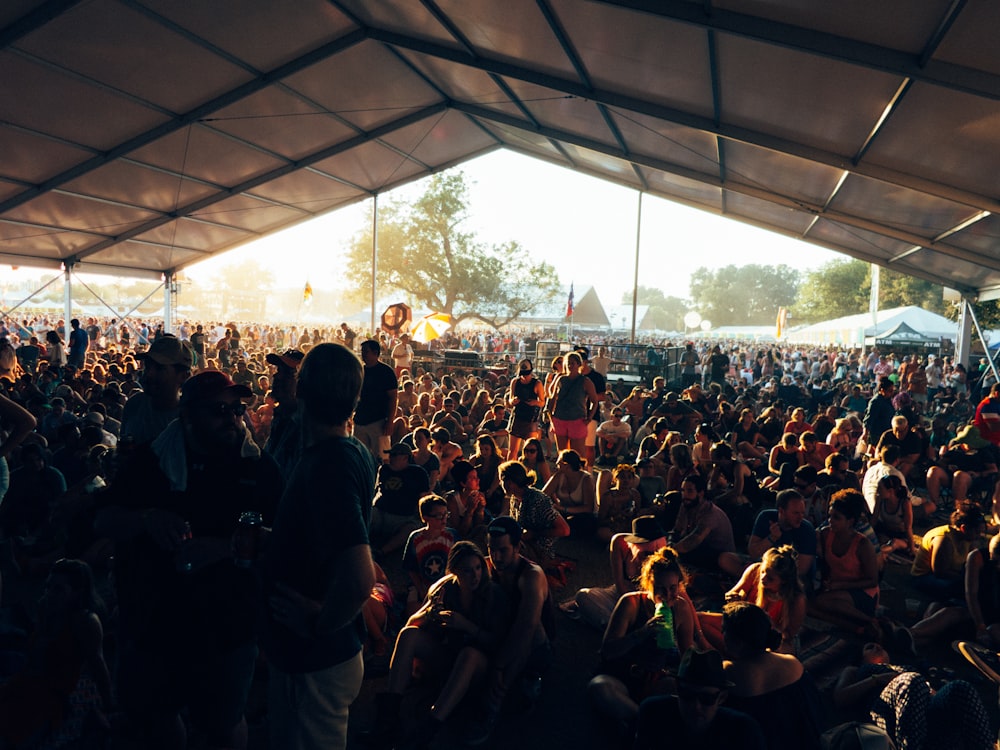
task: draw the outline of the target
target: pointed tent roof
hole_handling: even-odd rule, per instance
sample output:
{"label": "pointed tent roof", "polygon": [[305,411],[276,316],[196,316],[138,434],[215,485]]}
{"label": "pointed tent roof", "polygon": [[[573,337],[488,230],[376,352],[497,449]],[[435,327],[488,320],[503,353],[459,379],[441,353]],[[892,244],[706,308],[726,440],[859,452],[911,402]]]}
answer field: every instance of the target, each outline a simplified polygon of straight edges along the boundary
{"label": "pointed tent roof", "polygon": [[903,345],[913,347],[936,348],[940,346],[940,337],[926,336],[916,331],[904,322],[900,322],[890,330],[866,338],[866,344],[871,344],[890,347]]}
{"label": "pointed tent roof", "polygon": [[906,306],[877,311],[877,325],[872,325],[871,313],[863,313],[830,320],[790,331],[788,337],[790,341],[813,343],[838,343],[846,345],[862,345],[866,337],[877,336],[894,328],[900,323],[905,323],[913,330],[931,338],[956,338],[958,329],[957,323],[939,315],[915,306]]}

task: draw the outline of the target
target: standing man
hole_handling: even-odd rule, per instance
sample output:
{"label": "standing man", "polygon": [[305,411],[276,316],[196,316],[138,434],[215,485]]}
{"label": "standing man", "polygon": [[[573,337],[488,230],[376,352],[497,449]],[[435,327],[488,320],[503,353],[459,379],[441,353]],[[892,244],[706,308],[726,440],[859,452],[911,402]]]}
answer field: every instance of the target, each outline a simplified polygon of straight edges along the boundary
{"label": "standing man", "polygon": [[69,335],[69,349],[67,365],[71,366],[78,372],[83,368],[85,361],[86,355],[90,342],[86,331],[81,328],[80,321],[75,318],[71,320],[71,331]]}
{"label": "standing man", "polygon": [[247,746],[247,729],[243,714],[257,655],[254,624],[259,605],[255,575],[233,563],[231,547],[241,512],[256,511],[269,524],[283,489],[279,470],[271,459],[261,455],[242,422],[247,406],[240,400],[253,394],[218,371],[207,371],[185,381],[180,402],[180,415],[153,444],[139,447],[117,475],[95,524],[100,534],[116,541],[116,583],[120,614],[119,697],[142,746],[181,750],[188,745],[180,711],[187,707],[191,724],[205,734],[208,746],[241,749]]}
{"label": "standing man", "polygon": [[398,379],[403,370],[407,370],[412,375],[413,356],[414,352],[410,342],[410,338],[409,334],[403,333],[400,337],[399,341],[393,349],[391,354],[394,364],[395,373]]}
{"label": "standing man", "polygon": [[364,365],[363,382],[354,417],[354,436],[366,446],[377,461],[381,461],[385,452],[389,449],[393,421],[396,415],[398,394],[398,380],[393,369],[379,360],[381,345],[372,338],[361,343],[361,358]]}
{"label": "standing man", "polygon": [[206,336],[203,330],[202,324],[197,324],[195,332],[190,335],[190,345],[192,346],[195,356],[195,365],[196,369],[204,368],[206,363]]}
{"label": "standing man", "polygon": [[345,321],[340,325],[341,335],[344,341],[344,345],[349,351],[354,351],[354,343],[356,338],[356,334],[353,330],[349,328]]}
{"label": "standing man", "polygon": [[181,387],[190,376],[193,363],[193,353],[188,342],[183,342],[171,335],[163,335],[148,351],[139,353],[136,357],[143,365],[141,380],[143,390],[132,395],[126,403],[123,411],[120,438],[127,444],[137,445],[151,441],[161,434],[168,424],[178,416]]}
{"label": "standing man", "polygon": [[864,431],[862,439],[867,441],[871,455],[882,435],[892,427],[891,421],[896,412],[892,402],[896,387],[888,377],[879,377],[877,392],[868,403],[863,420]]}
{"label": "standing man", "polygon": [[372,454],[350,435],[349,424],[362,388],[362,368],[355,355],[339,344],[325,343],[312,348],[300,365],[296,391],[302,422],[304,449],[280,504],[263,563],[264,579],[269,595],[261,639],[270,663],[268,702],[271,747],[285,750],[342,749],[346,747],[349,707],[360,691],[363,675],[362,644],[364,630],[361,609],[376,582],[367,534],[376,467]]}
{"label": "standing man", "polygon": [[588,467],[593,468],[595,461],[595,451],[597,440],[597,429],[600,423],[600,415],[601,403],[605,400],[606,386],[606,378],[590,366],[589,359],[589,349],[584,346],[579,346],[574,350],[580,354],[582,361],[581,374],[591,380],[596,396],[592,400],[594,406],[591,412],[592,416],[587,425],[587,435],[585,439],[585,456]]}

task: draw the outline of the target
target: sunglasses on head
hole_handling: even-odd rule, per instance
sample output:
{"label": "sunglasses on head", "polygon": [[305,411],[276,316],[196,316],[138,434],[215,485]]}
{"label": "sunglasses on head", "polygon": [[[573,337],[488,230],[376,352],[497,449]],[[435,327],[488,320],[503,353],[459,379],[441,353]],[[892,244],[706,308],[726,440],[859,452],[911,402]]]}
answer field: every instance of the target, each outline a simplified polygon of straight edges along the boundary
{"label": "sunglasses on head", "polygon": [[203,411],[211,416],[222,417],[231,415],[236,416],[243,416],[247,410],[247,405],[241,402],[232,403],[220,402],[207,404],[202,407]]}

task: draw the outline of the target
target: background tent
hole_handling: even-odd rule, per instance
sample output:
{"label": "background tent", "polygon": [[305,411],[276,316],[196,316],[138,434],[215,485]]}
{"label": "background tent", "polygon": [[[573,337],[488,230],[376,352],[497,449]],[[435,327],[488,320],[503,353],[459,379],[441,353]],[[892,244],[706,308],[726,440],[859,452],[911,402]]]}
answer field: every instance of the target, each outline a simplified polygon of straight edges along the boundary
{"label": "background tent", "polygon": [[913,330],[927,337],[936,339],[945,338],[954,340],[957,336],[958,328],[957,323],[944,317],[915,306],[908,306],[878,311],[877,325],[873,325],[870,312],[835,319],[807,326],[789,332],[788,337],[790,342],[817,344],[836,344],[846,346],[863,346],[867,337],[877,336],[894,328],[903,322]]}

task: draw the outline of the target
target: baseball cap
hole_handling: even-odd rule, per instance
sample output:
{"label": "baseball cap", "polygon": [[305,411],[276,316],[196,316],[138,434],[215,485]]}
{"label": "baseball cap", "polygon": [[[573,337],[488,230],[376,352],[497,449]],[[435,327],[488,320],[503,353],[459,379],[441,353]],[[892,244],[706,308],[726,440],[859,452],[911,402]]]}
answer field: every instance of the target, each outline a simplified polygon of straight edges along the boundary
{"label": "baseball cap", "polygon": [[195,362],[193,350],[188,342],[182,341],[172,334],[164,334],[155,340],[147,351],[135,355],[138,360],[151,359],[160,365],[171,366],[169,365],[192,367]]}
{"label": "baseball cap", "polygon": [[284,366],[294,370],[298,368],[305,356],[303,352],[295,349],[289,349],[281,354],[273,353],[267,354],[265,359],[267,363],[277,366]]}
{"label": "baseball cap", "polygon": [[182,387],[180,401],[182,405],[209,401],[219,396],[228,390],[232,391],[242,398],[252,396],[252,390],[246,386],[234,383],[230,377],[221,371],[209,370],[197,374],[188,379]]}

